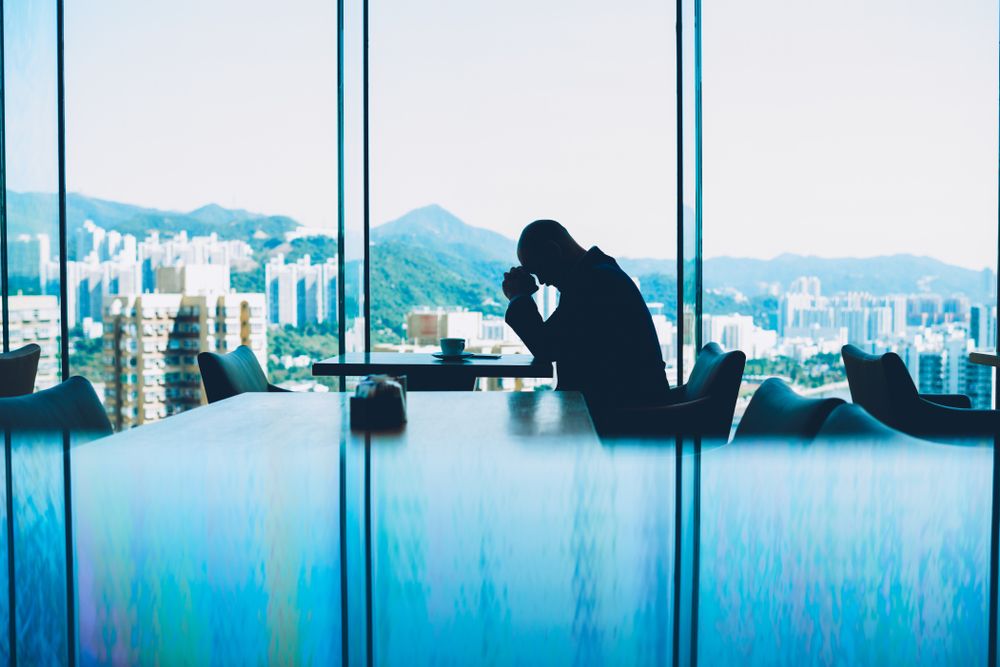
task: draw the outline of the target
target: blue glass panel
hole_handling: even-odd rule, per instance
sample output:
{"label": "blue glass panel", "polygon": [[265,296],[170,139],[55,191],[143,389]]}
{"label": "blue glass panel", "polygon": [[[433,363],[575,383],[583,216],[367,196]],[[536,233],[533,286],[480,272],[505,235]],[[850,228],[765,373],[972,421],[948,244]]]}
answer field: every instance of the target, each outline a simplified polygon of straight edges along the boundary
{"label": "blue glass panel", "polygon": [[707,453],[702,461],[699,646],[699,665],[906,664],[983,664],[987,652],[992,451],[988,449],[916,444],[868,447],[837,444],[804,448],[754,443],[730,446]]}
{"label": "blue glass panel", "polygon": [[227,664],[339,664],[341,657],[339,513],[339,448],[333,443],[284,443],[279,447],[257,444],[235,447],[196,442],[182,446],[138,446],[133,443],[97,443],[73,450],[74,524],[81,664],[157,661],[163,664],[202,663]]}
{"label": "blue glass panel", "polygon": [[445,452],[431,443],[373,449],[372,474],[374,657],[379,664],[607,664],[661,665],[670,663],[673,613],[674,449],[609,449],[589,443],[570,448],[496,446],[473,440]]}
{"label": "blue glass panel", "polygon": [[68,660],[70,634],[67,622],[66,545],[63,463],[63,442],[60,434],[38,434],[14,433],[11,438],[14,522],[14,560],[17,658],[23,664],[65,664]]}
{"label": "blue glass panel", "polygon": [[56,0],[25,0],[4,4],[4,67],[5,99],[4,131],[7,198],[7,225],[10,320],[8,324],[11,348],[16,349],[28,343],[36,343],[42,347],[35,387],[44,388],[60,381],[59,238],[58,194]]}

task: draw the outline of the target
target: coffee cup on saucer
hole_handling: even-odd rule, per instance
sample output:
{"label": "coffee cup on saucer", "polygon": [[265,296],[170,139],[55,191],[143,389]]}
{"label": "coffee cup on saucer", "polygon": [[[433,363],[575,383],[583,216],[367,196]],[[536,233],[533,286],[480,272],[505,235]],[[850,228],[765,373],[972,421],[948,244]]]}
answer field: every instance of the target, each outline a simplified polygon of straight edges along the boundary
{"label": "coffee cup on saucer", "polygon": [[466,342],[464,338],[441,338],[440,341],[441,353],[445,356],[459,356],[463,354]]}

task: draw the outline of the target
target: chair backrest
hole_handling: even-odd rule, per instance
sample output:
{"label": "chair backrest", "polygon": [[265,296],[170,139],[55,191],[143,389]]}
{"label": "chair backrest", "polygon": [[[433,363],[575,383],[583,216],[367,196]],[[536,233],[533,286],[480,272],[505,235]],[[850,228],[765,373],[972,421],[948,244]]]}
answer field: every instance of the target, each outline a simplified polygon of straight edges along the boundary
{"label": "chair backrest", "polygon": [[863,407],[873,416],[891,426],[895,426],[900,422],[900,407],[915,403],[920,398],[917,389],[902,360],[897,354],[890,352],[879,356],[866,353],[852,345],[845,345],[841,350],[853,402]]}
{"label": "chair backrest", "polygon": [[685,387],[685,400],[694,400],[711,395],[734,393],[734,401],[740,385],[746,357],[742,351],[724,352],[718,344],[711,342],[704,346],[697,356],[696,361]]}
{"label": "chair backrest", "polygon": [[863,408],[855,404],[844,404],[833,410],[822,426],[817,435],[817,439],[852,439],[869,441],[876,440],[915,440],[909,436],[886,425]]}
{"label": "chair backrest", "polygon": [[41,350],[40,346],[32,343],[13,351],[0,354],[0,397],[10,397],[27,395],[33,392]]}
{"label": "chair backrest", "polygon": [[203,352],[198,355],[198,362],[208,402],[213,403],[242,393],[255,392],[267,392],[269,383],[256,357],[248,346],[241,346],[229,354],[220,354]]}
{"label": "chair backrest", "polygon": [[103,406],[89,381],[79,376],[74,376],[54,387],[24,396],[0,398],[0,428],[14,430],[55,430],[106,435],[112,434],[112,427]]}
{"label": "chair backrest", "polygon": [[684,387],[684,400],[691,401],[708,398],[711,404],[709,421],[713,424],[704,434],[711,437],[721,437],[728,438],[731,427],[746,360],[746,354],[739,350],[724,352],[717,343],[711,342],[704,346],[698,355],[690,376]]}
{"label": "chair backrest", "polygon": [[830,413],[846,402],[838,398],[822,398],[812,399],[803,397],[798,394],[782,380],[777,378],[770,378],[760,385],[754,394],[741,420],[736,433],[736,438],[759,437],[779,437],[783,439],[792,438],[803,440],[812,440],[820,430]]}

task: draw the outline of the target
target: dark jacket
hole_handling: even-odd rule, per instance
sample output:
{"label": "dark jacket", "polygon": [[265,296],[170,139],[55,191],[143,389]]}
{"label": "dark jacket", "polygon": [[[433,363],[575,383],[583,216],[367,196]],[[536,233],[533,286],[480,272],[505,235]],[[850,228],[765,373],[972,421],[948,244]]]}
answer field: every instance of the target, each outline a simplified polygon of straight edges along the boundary
{"label": "dark jacket", "polygon": [[543,321],[532,298],[524,296],[513,299],[507,309],[506,320],[536,358],[556,363],[559,390],[582,390],[592,409],[662,405],[668,402],[669,385],[665,375],[665,365],[650,313],[637,287],[612,258],[593,246],[585,255],[560,290],[559,305],[547,320]]}

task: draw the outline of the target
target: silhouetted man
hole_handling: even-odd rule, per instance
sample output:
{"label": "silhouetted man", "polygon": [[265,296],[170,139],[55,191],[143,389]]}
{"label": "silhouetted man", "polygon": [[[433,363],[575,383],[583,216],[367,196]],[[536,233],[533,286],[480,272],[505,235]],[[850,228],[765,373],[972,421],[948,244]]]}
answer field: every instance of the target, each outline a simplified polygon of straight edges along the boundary
{"label": "silhouetted man", "polygon": [[[560,223],[550,220],[538,220],[528,225],[521,235],[516,249],[521,265],[504,274],[503,291],[510,300],[505,319],[537,359],[556,362],[559,390],[582,390],[596,418],[622,407],[661,405],[668,402],[669,386],[665,376],[665,366],[650,313],[637,287],[612,258],[595,247],[585,251]],[[548,319],[543,321],[531,296],[538,288],[532,273],[542,284],[555,286],[561,292],[558,306]]]}

